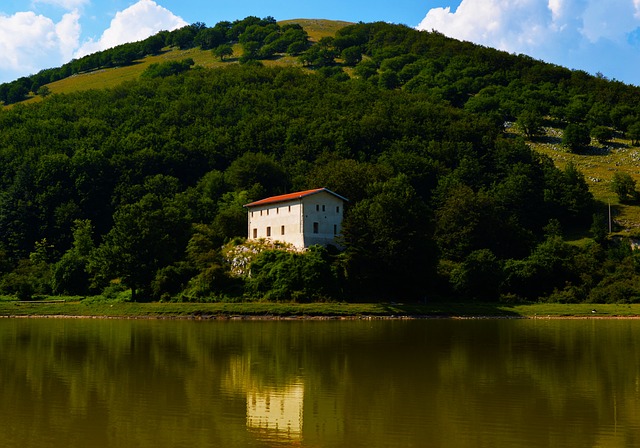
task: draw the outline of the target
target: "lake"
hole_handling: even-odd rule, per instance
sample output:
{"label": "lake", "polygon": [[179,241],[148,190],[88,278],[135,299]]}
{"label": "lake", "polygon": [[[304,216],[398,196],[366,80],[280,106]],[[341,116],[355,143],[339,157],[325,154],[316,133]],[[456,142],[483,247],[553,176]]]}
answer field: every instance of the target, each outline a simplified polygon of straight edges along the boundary
{"label": "lake", "polygon": [[93,447],[375,447],[640,447],[640,320],[438,320],[276,321],[181,321],[62,319],[0,319],[0,422],[2,447]]}

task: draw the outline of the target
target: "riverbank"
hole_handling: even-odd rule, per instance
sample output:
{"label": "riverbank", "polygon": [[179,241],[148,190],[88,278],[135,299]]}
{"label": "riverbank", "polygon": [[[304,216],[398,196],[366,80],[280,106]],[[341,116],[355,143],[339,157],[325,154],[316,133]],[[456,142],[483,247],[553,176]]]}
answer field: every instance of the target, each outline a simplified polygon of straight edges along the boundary
{"label": "riverbank", "polygon": [[549,304],[545,303],[527,304],[457,303],[437,302],[420,305],[411,305],[391,303],[366,303],[362,304],[340,303],[312,303],[308,304],[251,302],[235,303],[168,303],[103,302],[55,298],[34,302],[7,300],[0,300],[0,317],[59,317],[169,319],[304,319],[413,318],[640,318],[640,304]]}

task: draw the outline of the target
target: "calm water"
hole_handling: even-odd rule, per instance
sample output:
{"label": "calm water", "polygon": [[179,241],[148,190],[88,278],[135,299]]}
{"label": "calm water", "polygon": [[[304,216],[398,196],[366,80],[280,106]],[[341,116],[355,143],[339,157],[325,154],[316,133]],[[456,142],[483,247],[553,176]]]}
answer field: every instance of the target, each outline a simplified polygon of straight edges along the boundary
{"label": "calm water", "polygon": [[640,320],[580,320],[382,321],[228,322],[0,319],[0,447],[29,447],[270,447],[274,446],[345,447],[640,447]]}

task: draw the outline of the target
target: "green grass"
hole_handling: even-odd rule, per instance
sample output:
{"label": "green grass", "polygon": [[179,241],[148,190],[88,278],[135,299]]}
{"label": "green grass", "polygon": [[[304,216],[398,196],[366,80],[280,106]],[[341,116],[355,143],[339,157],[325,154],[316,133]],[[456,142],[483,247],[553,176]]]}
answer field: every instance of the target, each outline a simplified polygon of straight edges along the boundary
{"label": "green grass", "polygon": [[[627,236],[640,231],[640,206],[620,203],[616,194],[611,191],[610,184],[615,172],[628,173],[640,186],[640,148],[633,146],[629,140],[617,138],[608,144],[602,145],[593,142],[589,149],[581,153],[572,153],[561,145],[562,130],[553,128],[545,128],[545,136],[529,143],[533,149],[550,157],[559,168],[564,168],[567,164],[572,163],[582,172],[585,177],[590,190],[596,199],[604,204],[611,204],[613,220],[622,228],[616,233]],[[519,133],[515,128],[512,128],[508,131],[515,134]],[[575,239],[581,239],[585,235],[576,235]]]}
{"label": "green grass", "polygon": [[[238,63],[238,57],[242,55],[242,47],[237,44],[233,46],[234,56],[223,61],[213,55],[211,50],[203,50],[196,48],[186,50],[170,49],[159,55],[146,57],[129,66],[94,70],[89,72],[78,74],[46,85],[52,93],[59,93],[64,94],[93,89],[113,88],[125,82],[137,79],[150,64],[192,58],[197,66],[208,68],[221,67],[230,64]],[[278,22],[282,25],[292,23],[298,23],[306,30],[312,42],[316,42],[323,37],[335,35],[336,31],[352,23],[349,22],[311,19],[294,19]],[[301,65],[297,57],[285,55],[271,60],[262,61],[265,66],[294,66]],[[40,96],[33,96],[21,104],[27,104],[42,101]]]}
{"label": "green grass", "polygon": [[[631,317],[640,316],[640,304],[537,304],[513,305],[486,303],[431,303],[424,305],[411,305],[380,303],[351,304],[345,303],[314,303],[310,304],[250,302],[240,303],[139,303],[108,301],[82,301],[74,297],[63,299],[64,302],[41,301],[37,302],[24,302],[0,300],[0,316],[5,317],[34,316],[73,316],[119,318],[188,318],[192,319],[219,318],[295,318],[310,317],[343,318],[418,317],[472,318],[476,317],[515,318],[580,317]],[[62,300],[52,296],[52,300]],[[591,312],[595,307],[596,313]]]}

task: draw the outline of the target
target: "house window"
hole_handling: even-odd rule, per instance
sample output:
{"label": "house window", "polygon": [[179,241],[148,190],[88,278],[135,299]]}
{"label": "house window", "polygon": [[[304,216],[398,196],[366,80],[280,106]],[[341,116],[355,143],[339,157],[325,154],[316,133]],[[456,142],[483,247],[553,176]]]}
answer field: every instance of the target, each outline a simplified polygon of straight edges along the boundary
{"label": "house window", "polygon": [[271,236],[271,227],[267,227],[266,230],[266,236],[269,237]]}
{"label": "house window", "polygon": [[338,206],[336,206],[336,213],[340,213],[340,207]]}
{"label": "house window", "polygon": [[281,227],[281,235],[285,235],[285,227],[283,224]]}
{"label": "house window", "polygon": [[276,208],[276,213],[279,214],[279,207]]}
{"label": "house window", "polygon": [[322,205],[322,210],[324,213],[325,209],[325,205]]}
{"label": "house window", "polygon": [[291,206],[288,206],[288,212],[291,212]]}
{"label": "house window", "polygon": [[319,224],[318,222],[314,222],[313,225],[313,232],[314,234],[318,234],[319,232]]}
{"label": "house window", "polygon": [[266,210],[266,214],[268,217],[269,213],[269,209]]}
{"label": "house window", "polygon": [[263,214],[263,212],[261,209],[260,211],[260,216],[264,215]]}
{"label": "house window", "polygon": [[337,226],[338,225],[334,224],[334,235],[337,235]]}
{"label": "house window", "polygon": [[251,217],[253,217],[253,211],[251,211]]}
{"label": "house window", "polygon": [[254,239],[257,238],[257,228],[254,228],[253,231],[253,237]]}
{"label": "house window", "polygon": [[319,204],[316,204],[316,211],[319,211],[319,206],[320,208]]}

